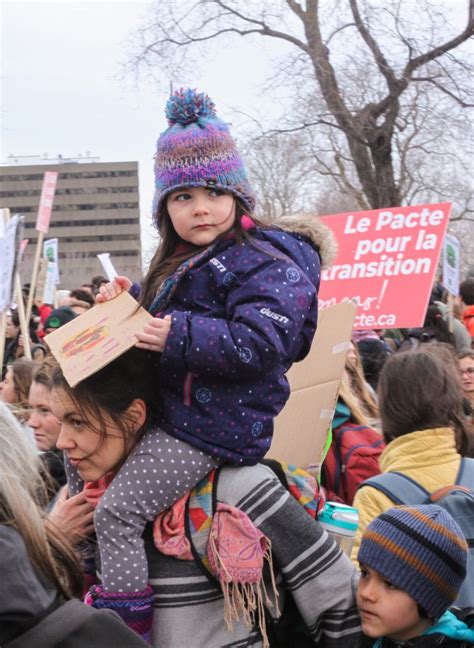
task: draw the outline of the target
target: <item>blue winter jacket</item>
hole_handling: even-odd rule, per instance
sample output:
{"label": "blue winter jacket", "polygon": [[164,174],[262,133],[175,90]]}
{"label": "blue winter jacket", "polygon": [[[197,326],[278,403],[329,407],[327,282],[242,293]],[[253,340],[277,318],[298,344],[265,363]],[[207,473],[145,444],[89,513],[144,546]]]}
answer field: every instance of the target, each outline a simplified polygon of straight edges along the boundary
{"label": "blue winter jacket", "polygon": [[294,362],[302,359],[308,354],[317,324],[317,296],[320,280],[320,245],[327,245],[327,233],[316,218],[308,217],[301,224],[304,232],[254,228],[251,232],[254,241],[238,243],[233,237],[222,239],[181,278],[171,301],[158,315],[172,314],[172,325],[164,351],[159,360],[159,393],[162,428],[170,434],[187,442],[226,463],[253,464],[263,458],[270,446],[273,430],[273,420],[288,400],[289,388],[285,373]]}

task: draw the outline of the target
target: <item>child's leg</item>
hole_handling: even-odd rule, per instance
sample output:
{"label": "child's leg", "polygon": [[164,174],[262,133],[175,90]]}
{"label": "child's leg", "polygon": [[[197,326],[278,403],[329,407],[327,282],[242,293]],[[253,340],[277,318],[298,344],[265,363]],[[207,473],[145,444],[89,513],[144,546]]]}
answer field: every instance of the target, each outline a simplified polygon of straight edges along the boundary
{"label": "child's leg", "polygon": [[156,516],[173,504],[214,468],[218,465],[217,461],[186,443],[175,438],[158,429],[148,431],[130,454],[97,506],[95,516],[95,526],[98,539],[101,558],[102,586],[104,591],[127,592],[144,590],[148,582],[148,570],[142,535],[146,522],[155,520]]}

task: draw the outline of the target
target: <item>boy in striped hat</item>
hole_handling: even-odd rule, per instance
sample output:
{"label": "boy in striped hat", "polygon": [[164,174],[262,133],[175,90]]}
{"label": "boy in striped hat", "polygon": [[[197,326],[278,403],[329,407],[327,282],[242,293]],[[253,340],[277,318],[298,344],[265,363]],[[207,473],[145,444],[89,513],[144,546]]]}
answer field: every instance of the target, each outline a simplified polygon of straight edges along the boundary
{"label": "boy in striped hat", "polygon": [[381,514],[370,523],[363,536],[358,556],[361,572],[357,595],[357,599],[364,636],[361,646],[377,648],[392,648],[399,646],[426,648],[437,646],[462,648],[474,645],[474,629],[469,627],[448,610],[455,600],[466,574],[467,554],[467,545],[462,532],[455,520],[441,507],[434,505],[410,506],[397,506]]}

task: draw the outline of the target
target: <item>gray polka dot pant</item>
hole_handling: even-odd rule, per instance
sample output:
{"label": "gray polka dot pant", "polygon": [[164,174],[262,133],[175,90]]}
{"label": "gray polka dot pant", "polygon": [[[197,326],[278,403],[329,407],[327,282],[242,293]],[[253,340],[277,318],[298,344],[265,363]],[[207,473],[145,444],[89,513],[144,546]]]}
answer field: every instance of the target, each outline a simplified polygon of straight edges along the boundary
{"label": "gray polka dot pant", "polygon": [[96,509],[94,518],[101,559],[102,583],[104,591],[123,592],[144,590],[148,583],[148,570],[142,535],[146,524],[177,501],[211,470],[219,465],[217,461],[194,447],[169,435],[157,428],[148,431],[130,454],[101,499]]}

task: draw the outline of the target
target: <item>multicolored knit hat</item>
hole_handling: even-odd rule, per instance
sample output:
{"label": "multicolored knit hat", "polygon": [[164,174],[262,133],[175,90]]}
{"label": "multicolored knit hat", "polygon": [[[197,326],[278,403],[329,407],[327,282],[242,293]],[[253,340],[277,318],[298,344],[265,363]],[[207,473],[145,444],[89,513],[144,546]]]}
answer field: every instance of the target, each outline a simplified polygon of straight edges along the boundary
{"label": "multicolored knit hat", "polygon": [[390,509],[380,515],[369,524],[362,537],[358,558],[359,564],[372,568],[394,585],[409,594],[424,610],[429,618],[438,619],[455,600],[466,574],[467,554],[467,544],[460,528],[453,518],[442,508],[436,505],[410,506],[398,506]]}
{"label": "multicolored knit hat", "polygon": [[228,125],[217,117],[214,104],[208,96],[191,89],[180,89],[171,96],[166,105],[166,116],[170,127],[161,134],[158,140],[155,158],[155,193],[153,203],[153,212],[156,224],[160,208],[168,194],[182,187],[213,187],[230,192],[239,199],[251,213],[254,209],[255,199],[246,174],[243,161],[230,134]]}

